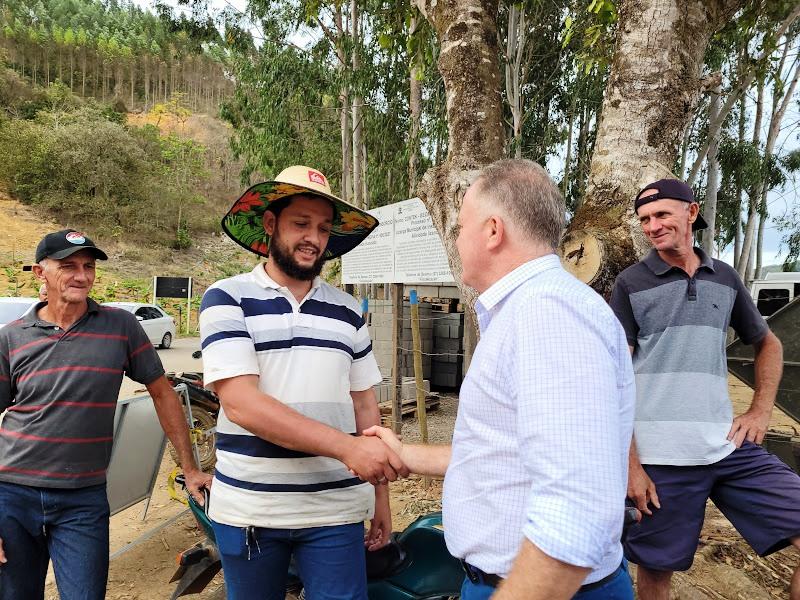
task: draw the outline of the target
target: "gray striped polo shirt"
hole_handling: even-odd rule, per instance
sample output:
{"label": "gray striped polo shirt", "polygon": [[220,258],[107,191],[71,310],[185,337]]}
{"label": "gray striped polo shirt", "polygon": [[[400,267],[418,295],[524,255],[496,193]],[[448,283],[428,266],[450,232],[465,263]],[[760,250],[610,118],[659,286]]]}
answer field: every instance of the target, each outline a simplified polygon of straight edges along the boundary
{"label": "gray striped polo shirt", "polygon": [[22,318],[0,329],[0,413],[6,411],[0,424],[0,481],[39,487],[80,488],[103,483],[111,454],[114,418],[122,378],[125,374],[139,383],[150,384],[164,373],[159,357],[134,315],[123,310],[98,305],[90,299],[87,313],[65,331],[53,324],[39,319],[37,313],[44,303],[39,304]]}
{"label": "gray striped polo shirt", "polygon": [[629,345],[634,348],[633,362],[636,379],[637,399],[634,431],[641,464],[686,465],[713,464],[734,451],[734,445],[726,439],[733,417],[727,385],[726,334],[731,326],[746,344],[761,342],[769,329],[735,270],[727,264],[709,257],[699,248],[694,249],[702,263],[692,278],[680,268],[669,266],[654,249],[640,262],[623,271],[616,280],[610,304],[624,328]]}

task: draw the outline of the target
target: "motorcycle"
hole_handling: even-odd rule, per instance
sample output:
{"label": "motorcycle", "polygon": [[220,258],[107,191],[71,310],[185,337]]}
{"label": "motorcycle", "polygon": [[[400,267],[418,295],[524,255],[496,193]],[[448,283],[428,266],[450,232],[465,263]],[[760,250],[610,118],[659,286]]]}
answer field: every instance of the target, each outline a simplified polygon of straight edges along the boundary
{"label": "motorcycle", "polygon": [[[458,599],[465,575],[460,561],[450,554],[445,543],[441,512],[434,512],[418,518],[401,532],[394,532],[388,545],[372,553],[365,549],[369,600],[439,600]],[[192,497],[187,495],[188,505],[199,527],[205,534],[206,538],[178,555],[178,568],[169,582],[178,582],[171,599],[202,592],[221,569],[221,562],[212,527],[206,511],[209,499],[208,492],[204,489],[204,506],[199,506]],[[295,567],[291,563],[286,594],[303,599],[302,583]],[[643,515],[634,507],[625,507],[623,538],[626,530],[640,521]],[[182,474],[175,481],[185,486]]]}
{"label": "motorcycle", "polygon": [[[200,468],[204,471],[210,470],[215,464],[216,423],[220,407],[219,399],[216,394],[204,387],[203,372],[169,372],[164,375],[173,387],[179,384],[186,384],[191,408],[192,424],[190,431],[193,440],[196,444],[199,456]],[[170,442],[168,449],[172,460],[180,467],[180,463],[176,451]],[[201,351],[196,351],[192,354],[193,358],[198,359],[202,356]]]}
{"label": "motorcycle", "polygon": [[[373,600],[442,600],[459,597],[464,575],[461,563],[449,554],[445,544],[441,513],[436,512],[418,518],[403,531],[393,533],[389,544],[379,550],[372,552],[365,550],[368,585],[368,599]],[[171,600],[187,595],[201,593],[221,569],[221,562],[216,544],[213,530],[205,508],[198,505],[193,498],[188,497],[188,504],[195,519],[206,538],[178,555],[178,568],[170,581],[177,584]],[[302,583],[294,566],[290,565],[286,593],[302,599]],[[176,481],[183,484],[182,476],[177,476]],[[208,506],[208,495],[204,506]]]}

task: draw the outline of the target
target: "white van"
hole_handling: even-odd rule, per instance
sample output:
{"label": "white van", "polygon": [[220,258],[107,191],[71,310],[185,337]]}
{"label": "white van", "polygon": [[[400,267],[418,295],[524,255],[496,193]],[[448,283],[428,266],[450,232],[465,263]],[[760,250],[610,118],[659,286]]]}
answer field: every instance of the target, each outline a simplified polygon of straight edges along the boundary
{"label": "white van", "polygon": [[779,309],[786,305],[800,295],[800,272],[774,272],[766,274],[764,279],[755,280],[752,282],[751,293],[759,311],[764,316],[770,316]]}

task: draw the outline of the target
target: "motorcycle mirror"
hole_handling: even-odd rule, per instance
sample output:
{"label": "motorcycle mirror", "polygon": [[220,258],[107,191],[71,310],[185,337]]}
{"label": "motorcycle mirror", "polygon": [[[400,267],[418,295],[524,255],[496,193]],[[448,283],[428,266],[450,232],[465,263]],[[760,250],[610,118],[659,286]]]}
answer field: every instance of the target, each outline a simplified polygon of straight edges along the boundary
{"label": "motorcycle mirror", "polygon": [[202,351],[200,350],[196,350],[198,351],[193,352],[191,356],[195,359],[200,359],[202,356]]}

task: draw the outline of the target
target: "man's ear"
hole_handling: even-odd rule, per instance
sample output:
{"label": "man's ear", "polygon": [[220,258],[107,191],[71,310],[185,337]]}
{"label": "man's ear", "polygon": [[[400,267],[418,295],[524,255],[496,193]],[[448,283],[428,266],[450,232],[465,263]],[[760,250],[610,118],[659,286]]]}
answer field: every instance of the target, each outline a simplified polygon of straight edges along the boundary
{"label": "man's ear", "polygon": [[698,203],[691,203],[689,206],[689,221],[692,225],[697,219],[700,211],[700,207]]}
{"label": "man's ear", "polygon": [[44,270],[42,266],[38,264],[32,264],[32,271],[37,279],[42,282],[46,282],[43,274]]}
{"label": "man's ear", "polygon": [[487,220],[484,226],[487,235],[486,240],[486,250],[491,251],[497,249],[502,243],[504,241],[505,231],[504,223],[500,217],[496,215],[491,215]]}
{"label": "man's ear", "polygon": [[262,218],[262,223],[267,234],[271,237],[274,233],[277,221],[275,213],[269,210],[266,210]]}

